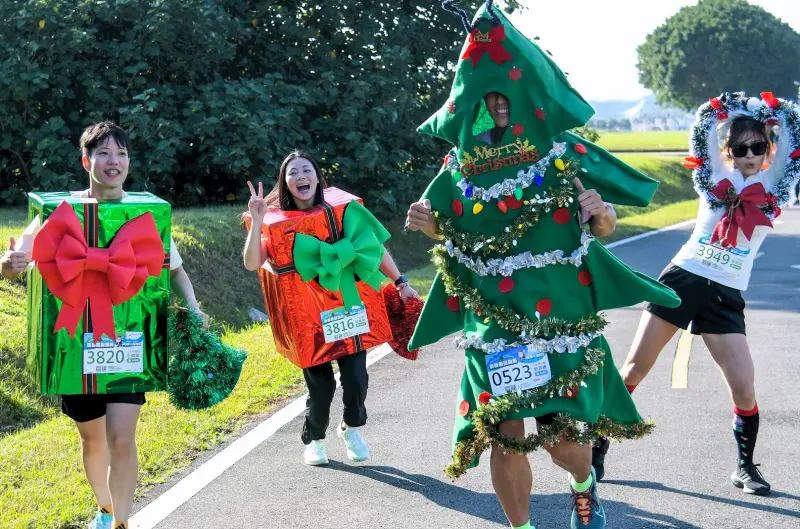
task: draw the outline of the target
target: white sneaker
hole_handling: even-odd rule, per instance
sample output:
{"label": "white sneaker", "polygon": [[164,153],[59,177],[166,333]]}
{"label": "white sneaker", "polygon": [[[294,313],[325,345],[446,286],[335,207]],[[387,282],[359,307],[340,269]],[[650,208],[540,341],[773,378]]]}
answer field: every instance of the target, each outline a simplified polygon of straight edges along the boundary
{"label": "white sneaker", "polygon": [[315,440],[306,446],[304,454],[304,462],[308,465],[314,466],[325,465],[329,464],[326,445],[322,440]]}
{"label": "white sneaker", "polygon": [[337,428],[337,435],[344,440],[346,446],[348,458],[354,462],[362,462],[369,458],[369,449],[359,431],[357,427],[347,427],[343,430],[341,422]]}

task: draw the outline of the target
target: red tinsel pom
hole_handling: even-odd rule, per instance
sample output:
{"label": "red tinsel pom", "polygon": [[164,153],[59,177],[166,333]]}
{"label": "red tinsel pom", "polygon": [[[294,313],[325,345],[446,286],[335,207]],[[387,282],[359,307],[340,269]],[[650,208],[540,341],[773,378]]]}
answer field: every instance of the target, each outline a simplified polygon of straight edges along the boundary
{"label": "red tinsel pom", "polygon": [[382,290],[383,297],[385,302],[393,336],[393,340],[389,344],[396,353],[402,357],[411,360],[417,360],[419,349],[408,351],[408,345],[414,331],[424,304],[422,300],[415,298],[411,298],[404,302],[395,286],[388,283]]}
{"label": "red tinsel pom", "polygon": [[793,160],[794,159],[800,158],[800,148],[799,148],[795,150],[790,154],[790,156]]}
{"label": "red tinsel pom", "polygon": [[535,111],[535,117],[539,120],[545,120],[546,118],[546,114],[544,110],[539,108],[538,107]]}
{"label": "red tinsel pom", "polygon": [[723,108],[721,103],[719,99],[715,97],[715,98],[710,99],[710,103],[712,108],[716,110],[720,110]]}
{"label": "red tinsel pom", "polygon": [[523,134],[524,132],[524,126],[521,124],[515,124],[512,128],[512,134],[515,136],[519,136]]}
{"label": "red tinsel pom", "polygon": [[479,398],[478,399],[481,405],[482,404],[487,404],[492,398],[492,394],[489,393],[485,391],[479,394]]}
{"label": "red tinsel pom", "polygon": [[521,70],[515,67],[511,69],[509,73],[509,77],[512,81],[516,81],[520,79],[522,74]]}
{"label": "red tinsel pom", "polygon": [[760,95],[762,100],[772,109],[777,109],[780,105],[780,100],[777,98],[775,98],[772,92],[762,92]]}

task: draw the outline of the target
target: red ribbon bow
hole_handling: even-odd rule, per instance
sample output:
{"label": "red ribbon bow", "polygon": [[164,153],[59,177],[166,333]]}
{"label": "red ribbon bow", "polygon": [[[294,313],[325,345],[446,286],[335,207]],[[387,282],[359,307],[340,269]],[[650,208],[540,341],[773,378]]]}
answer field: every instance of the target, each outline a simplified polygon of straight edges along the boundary
{"label": "red ribbon bow", "polygon": [[760,95],[762,99],[769,107],[773,109],[777,109],[780,105],[780,100],[774,97],[774,94],[771,92],[762,92]]}
{"label": "red ribbon bow", "polygon": [[710,243],[718,241],[725,247],[736,247],[738,232],[740,228],[749,241],[752,237],[755,227],[760,225],[772,227],[772,223],[759,206],[767,205],[768,201],[764,187],[760,182],[747,187],[737,196],[735,186],[727,179],[723,179],[712,189],[712,194],[728,204],[728,210],[717,224],[712,235]]}
{"label": "red ribbon bow", "polygon": [[503,46],[501,41],[505,40],[505,27],[501,25],[493,28],[487,33],[482,33],[476,28],[472,30],[469,36],[469,45],[461,58],[463,59],[470,58],[475,67],[485,52],[488,52],[492,60],[497,64],[501,64],[506,61],[514,59]]}
{"label": "red ribbon bow", "polygon": [[113,307],[130,299],[140,291],[149,277],[160,275],[165,255],[163,244],[152,214],[148,212],[128,222],[119,230],[108,248],[92,248],[87,244],[79,218],[68,204],[64,201],[55,210],[44,224],[34,240],[32,255],[50,291],[63,302],[53,332],[65,328],[73,339],[87,301],[91,303],[92,329],[96,340],[104,334],[116,340]]}

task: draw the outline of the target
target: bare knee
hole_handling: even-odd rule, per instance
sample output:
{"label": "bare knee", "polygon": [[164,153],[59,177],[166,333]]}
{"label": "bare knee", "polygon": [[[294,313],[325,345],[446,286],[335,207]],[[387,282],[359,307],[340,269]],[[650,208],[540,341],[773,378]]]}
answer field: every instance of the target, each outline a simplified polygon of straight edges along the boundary
{"label": "bare knee", "polygon": [[[525,428],[524,421],[521,419],[503,421],[499,425],[499,430],[501,435],[505,437],[519,441],[525,439]],[[492,454],[495,457],[512,458],[525,456],[507,450],[501,446],[493,445]]]}
{"label": "bare knee", "polygon": [[108,447],[112,457],[116,458],[129,456],[136,453],[136,447],[135,436],[125,433],[108,432]]}

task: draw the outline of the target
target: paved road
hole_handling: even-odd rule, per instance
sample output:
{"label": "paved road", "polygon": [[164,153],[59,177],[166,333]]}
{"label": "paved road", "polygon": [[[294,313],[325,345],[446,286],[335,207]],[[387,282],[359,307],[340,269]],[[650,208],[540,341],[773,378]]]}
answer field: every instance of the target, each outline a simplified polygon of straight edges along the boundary
{"label": "paved road", "polygon": [[[695,340],[691,353],[688,389],[671,389],[671,368],[677,338],[667,347],[651,375],[634,394],[641,413],[657,421],[657,432],[642,441],[613,445],[608,459],[606,480],[599,489],[610,523],[614,529],[676,528],[687,529],[774,529],[800,526],[800,403],[796,387],[800,381],[800,360],[796,346],[800,333],[800,268],[800,229],[800,210],[788,210],[773,235],[766,241],[747,295],[749,337],[755,359],[762,425],[756,457],[775,492],[768,498],[747,497],[727,481],[735,462],[731,425],[731,410],[726,389],[701,340]],[[488,460],[452,484],[441,471],[448,461],[457,384],[461,374],[462,356],[445,340],[425,350],[417,363],[391,355],[370,368],[369,421],[363,432],[374,454],[368,464],[350,465],[332,427],[328,438],[331,463],[326,469],[302,465],[301,418],[296,418],[157,525],[160,529],[265,527],[274,528],[475,528],[508,527],[490,484]],[[539,529],[568,528],[569,498],[565,473],[552,465],[541,452],[530,456],[534,468],[533,519]],[[660,234],[615,248],[613,252],[637,269],[655,276],[686,238],[689,228]],[[628,350],[641,310],[637,307],[610,312],[607,336],[619,365]],[[334,417],[341,413],[341,404],[335,404]]]}

